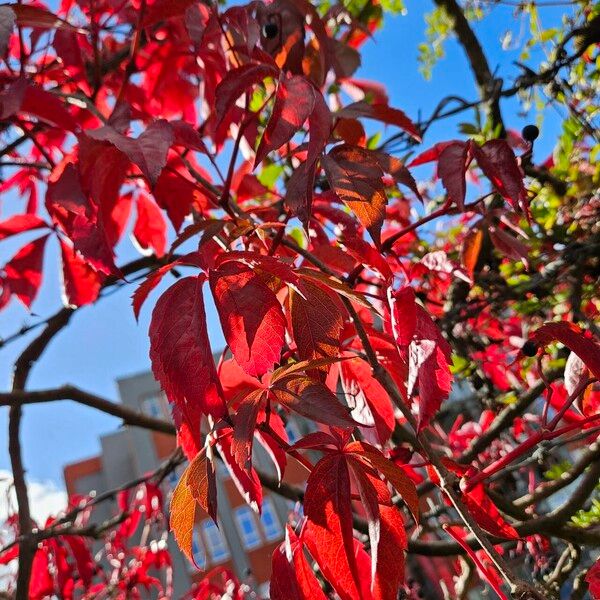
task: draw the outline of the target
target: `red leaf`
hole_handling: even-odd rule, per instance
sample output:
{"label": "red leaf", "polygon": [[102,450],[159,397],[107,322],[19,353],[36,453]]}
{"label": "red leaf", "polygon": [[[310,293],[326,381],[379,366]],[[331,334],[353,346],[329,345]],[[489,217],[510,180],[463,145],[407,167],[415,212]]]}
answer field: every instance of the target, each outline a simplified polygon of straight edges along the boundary
{"label": "red leaf", "polygon": [[97,299],[104,278],[103,274],[93,269],[71,246],[60,240],[61,247],[64,294],[66,301],[68,305],[77,307],[92,303]]}
{"label": "red leaf", "polygon": [[48,29],[63,29],[85,33],[85,31],[78,29],[63,19],[52,13],[42,6],[19,4],[10,4],[9,6],[14,12],[17,18],[17,24],[23,27],[32,27]]}
{"label": "red leaf", "polygon": [[532,337],[533,341],[540,346],[545,346],[554,341],[558,341],[564,344],[582,360],[595,378],[600,379],[600,344],[597,339],[588,334],[575,324],[564,321],[559,322],[552,322],[546,323],[536,330]]}
{"label": "red leaf", "polygon": [[306,539],[310,553],[314,557],[326,578],[343,600],[355,600],[361,598],[359,577],[354,555],[354,544],[352,528],[352,514],[350,502],[351,489],[348,468],[343,455],[333,455],[325,457],[316,465],[308,478],[304,501],[304,512],[308,519],[306,527]]}
{"label": "red leaf", "polygon": [[512,525],[509,524],[500,514],[498,510],[489,497],[486,492],[483,483],[479,483],[467,492],[463,494],[463,500],[471,514],[482,528],[492,535],[509,539],[518,539],[519,535]]}
{"label": "red leaf", "polygon": [[14,559],[18,558],[19,554],[19,546],[20,545],[16,544],[9,549],[1,554],[0,555],[0,565],[6,565]]}
{"label": "red leaf", "polygon": [[388,291],[392,326],[392,331],[397,344],[402,347],[406,347],[410,345],[415,334],[417,323],[417,316],[416,297],[412,286],[405,286],[396,292]]}
{"label": "red leaf", "polygon": [[194,0],[156,0],[155,2],[146,8],[141,26],[143,28],[147,28],[159,22],[170,18],[183,16],[186,10],[194,4]]}
{"label": "red leaf", "polygon": [[[297,346],[300,359],[305,360],[334,357],[339,354],[340,342],[344,322],[339,300],[336,294],[323,286],[303,279],[298,287],[299,292],[291,289],[289,293],[289,303],[293,335]],[[329,368],[323,367],[325,374]]]}
{"label": "red leaf", "polygon": [[474,551],[464,539],[464,535],[462,531],[459,527],[445,525],[444,528],[458,543],[463,548],[467,554],[473,561],[479,573],[490,585],[495,592],[499,596],[500,600],[508,600],[498,583],[500,578],[499,575],[493,566],[489,567],[484,564],[480,559],[477,552]]}
{"label": "red leaf", "polygon": [[375,572],[377,567],[378,551],[379,547],[381,526],[380,519],[380,510],[377,492],[366,473],[364,468],[364,464],[353,460],[349,460],[348,465],[353,475],[367,521],[371,560],[370,584],[371,590],[374,586]]}
{"label": "red leaf", "polygon": [[419,130],[403,111],[391,107],[386,104],[377,103],[371,104],[364,101],[359,101],[343,108],[335,114],[348,118],[364,117],[374,119],[386,124],[394,125],[399,127],[411,135],[416,140],[420,142],[421,138]]}
{"label": "red leaf", "polygon": [[469,145],[462,142],[454,142],[447,145],[441,152],[438,159],[438,164],[437,171],[442,183],[448,194],[448,198],[457,205],[460,210],[464,210],[464,203],[466,192],[466,185],[465,176],[469,159]]}
{"label": "red leaf", "polygon": [[408,350],[409,370],[407,390],[410,397],[418,386],[419,401],[418,406],[418,426],[420,430],[426,426],[437,411],[443,400],[447,398],[451,390],[452,384],[452,376],[449,369],[449,365],[451,361],[451,349],[438,328],[428,314],[421,306],[417,305],[417,326],[414,339],[411,343]]}
{"label": "red leaf", "polygon": [[257,473],[252,467],[248,470],[243,469],[238,465],[233,456],[232,449],[232,434],[227,434],[220,437],[217,446],[220,454],[238,490],[244,499],[256,512],[260,512],[262,504],[262,487]]}
{"label": "red leaf", "polygon": [[384,456],[378,449],[364,442],[351,442],[344,448],[345,452],[356,454],[369,462],[376,470],[380,472],[397,491],[410,510],[416,522],[418,523],[419,511],[419,500],[417,490],[415,484],[404,471],[389,459]]}
{"label": "red leaf", "polygon": [[285,197],[285,204],[289,209],[293,216],[297,216],[306,226],[310,217],[311,211],[316,166],[314,162],[312,164],[307,161],[298,166],[293,172],[287,182]]}
{"label": "red leaf", "polygon": [[275,550],[272,557],[272,573],[270,583],[270,600],[327,600],[314,573],[305,556],[303,544],[297,537],[291,527],[287,526],[285,540]]}
{"label": "red leaf", "polygon": [[265,283],[250,269],[242,264],[233,261],[224,263],[216,270],[211,270],[209,278],[211,288],[219,315],[225,338],[238,364],[250,375],[259,376],[272,368],[275,363],[279,361],[284,341],[285,327],[285,319],[278,299]]}
{"label": "red leaf", "polygon": [[593,600],[600,600],[600,560],[597,560],[594,564],[588,571],[586,575],[585,580],[589,585],[589,591]]}
{"label": "red leaf", "polygon": [[142,249],[146,250],[150,249],[153,250],[155,255],[160,258],[164,255],[166,247],[166,224],[162,213],[156,204],[143,194],[140,194],[137,199],[137,216],[133,232],[134,237]]}
{"label": "red leaf", "polygon": [[141,283],[132,296],[132,304],[135,317],[138,321],[140,311],[142,306],[150,292],[158,285],[166,273],[177,265],[183,263],[187,263],[186,256],[181,259],[168,263],[149,273],[144,281]]}
{"label": "red leaf", "polygon": [[201,449],[200,432],[193,414],[199,412],[218,418],[226,412],[208,338],[202,288],[203,278],[188,277],[178,281],[160,297],[153,311],[149,330],[150,342],[150,354],[153,372],[171,402],[175,403],[181,412],[183,435],[189,436],[191,440],[196,442],[196,453]]}
{"label": "red leaf", "polygon": [[400,585],[404,582],[405,560],[405,555],[408,545],[402,516],[398,508],[382,505],[380,509],[380,540],[377,569],[375,577],[375,583],[374,596],[375,600],[396,600]]}
{"label": "red leaf", "polygon": [[439,158],[444,149],[453,144],[459,143],[465,143],[458,141],[447,141],[438,143],[429,149],[417,155],[407,166],[410,167],[418,166],[430,162],[439,160]]}
{"label": "red leaf", "polygon": [[496,139],[488,141],[481,147],[476,144],[471,144],[471,148],[479,166],[485,175],[489,179],[500,194],[511,203],[514,208],[526,206],[527,200],[526,190],[523,181],[523,175],[513,151],[505,140]]}
{"label": "red leaf", "polygon": [[36,214],[26,214],[18,214],[8,218],[0,223],[0,240],[2,240],[12,236],[23,232],[41,228],[48,227],[47,223]]}
{"label": "red leaf", "polygon": [[226,114],[233,106],[236,100],[246,91],[252,86],[261,82],[267,77],[277,77],[278,71],[274,66],[266,64],[257,64],[249,63],[228,72],[221,82],[217,85],[215,93],[216,95],[215,107],[217,120],[220,123]]}
{"label": "red leaf", "polygon": [[252,443],[258,415],[262,404],[264,404],[264,390],[258,389],[248,394],[237,403],[235,413],[232,418],[233,422],[233,435],[231,443],[231,448],[232,456],[236,463],[243,469],[247,469],[251,466],[252,450]]}
{"label": "red leaf", "polygon": [[36,85],[27,85],[19,111],[28,114],[30,114],[56,127],[69,131],[74,131],[78,129],[78,125],[72,115],[66,108],[64,103],[55,95]]}
{"label": "red leaf", "polygon": [[492,241],[498,250],[499,250],[508,257],[514,260],[523,262],[526,268],[528,267],[528,255],[529,251],[528,247],[507,231],[495,226],[489,226],[488,230]]}
{"label": "red leaf", "polygon": [[316,160],[324,149],[330,137],[332,125],[332,116],[323,96],[316,88],[314,91],[314,108],[309,117],[309,125],[310,137],[308,145],[307,158],[307,165],[313,165]]}
{"label": "red leaf", "polygon": [[150,124],[137,139],[127,137],[109,126],[105,126],[97,130],[87,132],[88,137],[96,140],[108,142],[112,144],[128,157],[131,162],[138,166],[153,187],[155,186],[161,173],[167,162],[167,153],[174,140],[173,131],[170,124],[164,120],[159,120]]}
{"label": "red leaf", "polygon": [[46,235],[33,241],[22,248],[4,267],[5,276],[4,280],[11,294],[16,295],[23,304],[29,309],[38,293],[42,280],[42,275],[44,251],[48,235]]}
{"label": "red leaf", "polygon": [[293,136],[303,125],[313,111],[315,102],[315,89],[303,76],[293,76],[288,79],[281,81],[278,87],[272,113],[256,152],[255,165],[259,165],[268,153],[279,148],[291,140]]}
{"label": "red leaf", "polygon": [[335,148],[321,160],[331,187],[339,198],[346,203],[358,218],[362,225],[368,230],[376,244],[379,244],[381,228],[385,217],[385,210],[387,199],[384,186],[382,182],[383,172],[376,159],[369,150],[344,144]]}
{"label": "red leaf", "polygon": [[394,410],[388,394],[378,381],[373,377],[370,365],[361,358],[356,357],[343,361],[340,366],[342,386],[345,394],[352,399],[354,407],[352,413],[355,419],[363,423],[374,424],[378,442],[384,444],[388,441],[395,426]]}
{"label": "red leaf", "polygon": [[270,389],[278,401],[289,409],[317,422],[334,427],[346,428],[358,425],[351,417],[349,408],[340,403],[336,396],[322,383],[305,376],[291,376],[286,378],[279,379],[271,385]]}

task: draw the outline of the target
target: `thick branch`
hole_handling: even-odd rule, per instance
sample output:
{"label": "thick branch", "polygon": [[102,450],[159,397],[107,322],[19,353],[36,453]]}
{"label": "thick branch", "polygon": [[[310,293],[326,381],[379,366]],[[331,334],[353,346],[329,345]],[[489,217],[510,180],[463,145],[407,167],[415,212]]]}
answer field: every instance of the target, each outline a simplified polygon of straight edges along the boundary
{"label": "thick branch", "polygon": [[122,419],[124,425],[129,425],[144,428],[150,430],[175,435],[175,426],[170,422],[148,416],[103,398],[70,385],[46,390],[26,391],[17,391],[10,393],[0,393],[0,406],[20,406],[24,404],[33,404],[64,400],[71,400]]}
{"label": "thick branch", "polygon": [[452,25],[457,37],[465,52],[479,89],[480,98],[490,100],[490,117],[494,128],[501,127],[501,135],[504,135],[504,126],[500,108],[498,90],[495,89],[496,81],[490,68],[485,54],[462,9],[456,0],[434,0],[436,5],[443,8],[452,21]]}

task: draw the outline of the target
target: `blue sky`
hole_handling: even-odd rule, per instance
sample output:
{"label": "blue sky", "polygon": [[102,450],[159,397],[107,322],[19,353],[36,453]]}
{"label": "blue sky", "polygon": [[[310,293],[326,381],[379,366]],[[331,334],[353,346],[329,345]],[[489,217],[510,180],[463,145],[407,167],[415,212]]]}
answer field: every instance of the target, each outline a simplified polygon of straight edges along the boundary
{"label": "blue sky", "polygon": [[[118,400],[115,379],[149,369],[147,332],[150,312],[158,292],[150,297],[137,324],[130,307],[130,297],[136,286],[130,283],[93,306],[78,310],[70,326],[57,336],[39,363],[33,369],[29,383],[29,389],[48,388],[70,383],[113,400]],[[417,68],[417,48],[424,38],[424,12],[434,4],[420,0],[407,0],[408,16],[388,19],[384,29],[364,46],[362,66],[356,76],[383,82],[387,87],[391,104],[403,110],[411,117],[428,116],[442,97],[449,94],[458,94],[468,99],[476,99],[476,89],[461,48],[452,40],[446,44],[446,57],[434,69],[431,81],[424,81]],[[62,469],[65,464],[96,454],[99,450],[99,436],[120,426],[118,420],[72,402],[64,401],[25,407],[22,431],[25,464],[29,478],[40,480],[51,480],[62,487]],[[476,29],[487,51],[492,70],[498,69],[499,76],[515,72],[510,62],[518,58],[518,49],[507,52],[501,50],[500,40],[507,28],[519,28],[509,7],[498,7],[494,17],[476,25]],[[58,253],[56,243],[53,239],[46,249],[45,282],[34,308],[35,313],[44,316],[54,313],[61,305],[58,283]],[[14,299],[9,307],[0,314],[0,335],[6,337],[34,319]],[[536,161],[545,159],[558,133],[559,119],[555,112],[548,111],[536,149]],[[423,148],[439,140],[460,137],[456,128],[458,122],[472,119],[472,113],[466,112],[458,119],[450,119],[435,125],[428,133]],[[25,345],[25,339],[0,349],[0,389],[9,389],[12,362]],[[517,114],[518,105],[513,99],[502,102],[507,127],[519,130],[526,124],[534,121],[534,113],[526,117]],[[0,469],[11,469],[6,444],[7,408],[0,408]],[[210,339],[215,349],[222,347],[223,340],[214,309],[207,297]],[[21,235],[20,240],[5,242],[0,246],[0,264],[4,264],[25,241]],[[121,245],[118,257],[124,262],[136,256],[127,238]],[[555,23],[562,12],[558,9],[545,9],[541,16],[545,23]],[[10,214],[10,197],[3,199],[2,214]]]}

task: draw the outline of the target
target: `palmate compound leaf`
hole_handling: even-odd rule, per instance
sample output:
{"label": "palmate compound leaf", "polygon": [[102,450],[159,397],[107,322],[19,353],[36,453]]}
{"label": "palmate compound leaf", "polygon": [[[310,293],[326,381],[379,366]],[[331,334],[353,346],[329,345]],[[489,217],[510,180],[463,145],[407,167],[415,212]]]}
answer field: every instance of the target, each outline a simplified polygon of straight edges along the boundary
{"label": "palmate compound leaf", "polygon": [[[328,453],[314,468],[308,480],[304,507],[307,523],[302,535],[310,553],[317,563],[322,573],[343,600],[394,600],[404,576],[404,554],[407,544],[402,515],[391,503],[391,495],[386,485],[377,475],[378,469],[356,451],[363,452],[359,442],[349,444],[341,448],[332,437],[320,434],[322,444],[326,446],[337,445],[341,453]],[[356,551],[357,541],[352,538],[352,513],[350,471],[353,477],[368,522],[371,545],[371,557]],[[319,434],[309,434],[314,443],[302,447],[319,447]],[[373,448],[373,454],[380,452]],[[365,581],[366,576],[370,584]]]}
{"label": "palmate compound leaf", "polygon": [[201,414],[208,414],[216,418],[223,416],[226,411],[208,338],[202,286],[205,277],[187,277],[178,281],[160,297],[153,311],[149,330],[150,342],[150,355],[153,372],[171,402],[176,406],[181,422],[178,432],[178,438],[187,440],[184,450],[188,456],[194,457],[201,448],[199,423]]}

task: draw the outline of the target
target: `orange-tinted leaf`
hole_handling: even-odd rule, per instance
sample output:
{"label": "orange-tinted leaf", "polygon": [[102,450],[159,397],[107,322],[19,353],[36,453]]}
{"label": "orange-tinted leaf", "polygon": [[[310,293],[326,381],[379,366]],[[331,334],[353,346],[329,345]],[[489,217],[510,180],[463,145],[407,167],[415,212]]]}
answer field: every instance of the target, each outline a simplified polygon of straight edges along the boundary
{"label": "orange-tinted leaf", "polygon": [[368,150],[344,144],[335,148],[321,160],[331,187],[339,198],[345,202],[354,213],[362,224],[370,233],[375,242],[379,243],[381,229],[385,215],[387,200],[385,189],[382,182],[383,172],[377,161]]}
{"label": "orange-tinted leaf", "polygon": [[192,491],[186,482],[191,464],[182,475],[179,480],[177,485],[172,494],[170,505],[170,528],[173,533],[179,547],[186,557],[195,564],[192,548],[196,509],[197,504]]}
{"label": "orange-tinted leaf", "polygon": [[205,452],[201,451],[190,463],[181,478],[185,483],[194,499],[203,511],[207,513],[216,523],[217,515],[217,501],[216,478],[212,462],[207,457]]}
{"label": "orange-tinted leaf", "polygon": [[481,249],[483,240],[483,230],[479,227],[473,227],[467,233],[463,241],[461,251],[461,261],[466,271],[472,279]]}

